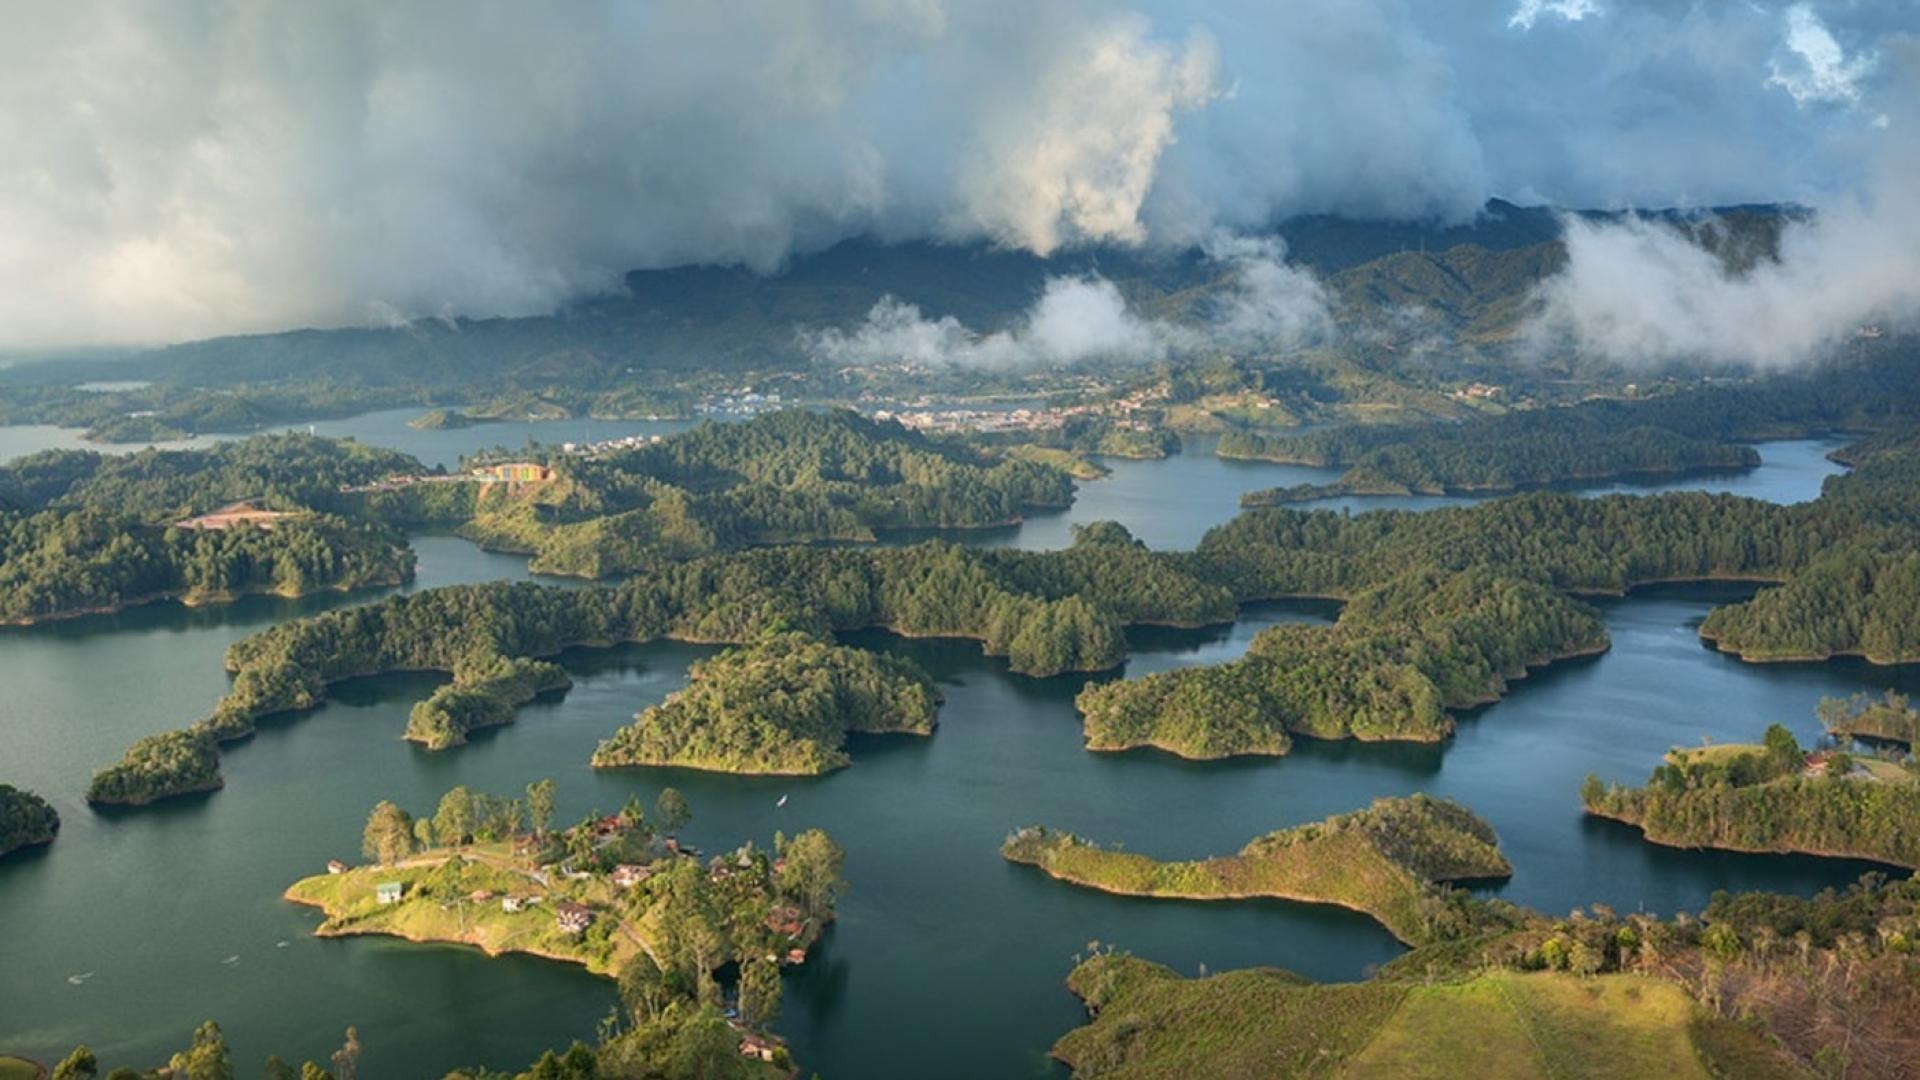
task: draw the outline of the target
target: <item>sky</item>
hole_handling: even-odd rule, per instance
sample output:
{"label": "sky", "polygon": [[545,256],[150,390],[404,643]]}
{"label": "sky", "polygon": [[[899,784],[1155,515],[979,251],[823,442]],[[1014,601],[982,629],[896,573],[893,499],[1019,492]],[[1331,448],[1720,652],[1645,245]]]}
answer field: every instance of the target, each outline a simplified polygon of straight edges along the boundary
{"label": "sky", "polygon": [[[790,258],[851,236],[989,243],[1046,254],[1085,245],[1206,246],[1275,281],[1292,272],[1273,250],[1247,255],[1246,236],[1294,213],[1466,221],[1490,198],[1604,209],[1787,200],[1851,215],[1847,243],[1870,243],[1901,193],[1893,163],[1914,157],[1920,5],[1913,0],[1131,0],[726,0],[528,4],[457,0],[174,0],[168,3],[18,0],[0,37],[0,349],[165,341],[299,326],[378,325],[429,317],[537,314],[616,287],[626,270],[712,262],[775,272]],[[1650,312],[1647,296],[1586,306],[1560,305],[1561,329],[1591,335],[1633,323],[1611,343],[1626,351],[1698,348],[1675,334],[1698,313]],[[1587,248],[1588,284],[1629,287],[1621,260],[1652,260],[1676,286],[1706,273],[1653,240],[1608,234]],[[1761,312],[1845,255],[1823,249],[1743,310]],[[1111,302],[1095,281],[1050,298],[1069,312]],[[1875,276],[1876,305],[1911,301]],[[1745,324],[1738,307],[1713,312],[1723,330]],[[1911,239],[1914,214],[1903,208],[1892,233]],[[1914,268],[1885,251],[1880,276]],[[1022,347],[1052,348],[1043,323]]]}

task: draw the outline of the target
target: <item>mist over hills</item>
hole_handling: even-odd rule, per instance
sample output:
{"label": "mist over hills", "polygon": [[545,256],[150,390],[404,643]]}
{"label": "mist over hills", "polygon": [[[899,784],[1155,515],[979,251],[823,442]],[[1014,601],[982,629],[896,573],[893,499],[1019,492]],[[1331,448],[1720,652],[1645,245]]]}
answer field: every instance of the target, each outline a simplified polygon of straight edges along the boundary
{"label": "mist over hills", "polygon": [[[635,369],[765,370],[804,365],[809,358],[803,331],[855,326],[887,296],[914,306],[927,321],[951,319],[971,332],[992,333],[1017,325],[1052,281],[1094,279],[1111,283],[1134,315],[1175,325],[1199,321],[1236,280],[1236,266],[1197,249],[1079,248],[1042,258],[1024,250],[915,241],[889,245],[861,239],[795,258],[778,273],[762,275],[740,267],[687,267],[629,272],[623,294],[593,298],[551,315],[521,318],[423,320],[395,327],[306,330],[215,338],[140,352],[115,360],[66,361],[55,367],[21,365],[6,374],[15,383],[129,375],[192,386],[322,379],[347,380],[371,387],[434,386],[460,380],[615,382]],[[1365,221],[1322,215],[1288,220],[1275,230],[1290,269],[1304,269],[1318,279],[1339,333],[1436,334],[1471,345],[1496,347],[1516,338],[1538,286],[1566,265],[1560,210],[1494,201],[1470,224],[1442,225]],[[1789,206],[1744,206],[1709,212],[1657,211],[1642,216],[1677,226],[1736,272],[1775,255]],[[1588,220],[1617,220],[1620,214],[1583,212]]]}

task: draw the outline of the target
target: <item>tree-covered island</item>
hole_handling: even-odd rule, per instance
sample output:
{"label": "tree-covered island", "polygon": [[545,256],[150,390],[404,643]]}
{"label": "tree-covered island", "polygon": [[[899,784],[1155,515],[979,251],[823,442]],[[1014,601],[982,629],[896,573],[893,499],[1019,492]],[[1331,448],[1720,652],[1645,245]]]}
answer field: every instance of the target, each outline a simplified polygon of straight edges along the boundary
{"label": "tree-covered island", "polygon": [[666,765],[743,774],[815,775],[847,766],[851,761],[844,747],[848,732],[932,735],[940,696],[930,677],[908,660],[830,644],[803,634],[783,632],[693,665],[687,687],[647,710],[599,746],[591,760],[595,768]]}
{"label": "tree-covered island", "polygon": [[[339,680],[391,671],[445,671],[454,679],[434,695],[462,716],[495,718],[527,689],[521,681],[492,678],[506,660],[550,656],[568,647],[657,640],[752,643],[775,631],[800,631],[823,639],[837,631],[877,627],[911,635],[974,638],[1018,672],[1039,676],[1113,668],[1124,656],[1123,624],[1143,622],[1196,625],[1228,621],[1235,610],[1231,593],[1194,577],[1183,562],[1101,534],[1062,552],[980,551],[931,541],[906,548],[823,549],[797,546],[754,550],[665,565],[612,586],[575,588],[500,583],[429,590],[282,624],[234,643],[226,657],[234,684],[211,714],[167,743],[165,755],[142,743],[142,752],[99,774],[91,796],[101,802],[138,801],[218,785],[217,766],[208,777],[202,755],[182,753],[190,743],[203,749],[250,734],[260,717],[314,707]],[[429,702],[417,719],[428,744],[451,745],[454,713]],[[165,776],[169,761],[181,765],[177,785]]]}
{"label": "tree-covered island", "polygon": [[[1273,628],[1239,661],[1090,687],[1080,699],[1090,748],[1153,746],[1199,758],[1286,751],[1293,737],[1443,739],[1452,726],[1449,712],[1496,699],[1527,669],[1606,648],[1604,624],[1578,597],[1669,581],[1736,580],[1787,583],[1712,613],[1702,631],[1806,598],[1864,617],[1820,623],[1825,636],[1899,616],[1905,577],[1856,580],[1830,591],[1830,566],[1874,554],[1920,516],[1920,460],[1911,452],[1885,451],[1829,482],[1821,500],[1792,507],[1698,492],[1591,498],[1544,492],[1422,513],[1253,509],[1210,531],[1194,552],[1151,552],[1116,525],[1085,528],[1064,551],[975,550],[932,541],[899,548],[763,547],[650,565],[617,585],[578,589],[498,584],[442,588],[291,622],[234,643],[226,659],[235,681],[227,697],[191,731],[210,743],[246,736],[260,716],[312,707],[337,680],[392,671],[429,669],[454,675],[441,704],[421,714],[428,745],[449,745],[468,717],[497,723],[527,691],[523,680],[489,678],[505,660],[548,657],[566,648],[665,639],[749,644],[771,631],[797,630],[821,637],[858,628],[973,639],[1024,675],[1103,671],[1121,663],[1128,624],[1204,625],[1231,621],[1239,603],[1291,596],[1345,600],[1335,626]],[[94,795],[109,802],[129,771],[146,778],[131,787],[144,798],[214,786],[199,756],[172,752],[106,771]],[[178,784],[154,764],[187,764]]]}
{"label": "tree-covered island", "polygon": [[1377,800],[1368,808],[1255,838],[1236,855],[1169,863],[1098,846],[1075,836],[1032,825],[1014,832],[1000,848],[1008,861],[1033,865],[1059,880],[1112,893],[1189,900],[1234,900],[1264,897],[1342,906],[1371,915],[1402,941],[1416,945],[1486,933],[1500,922],[1494,909],[1461,901],[1443,883],[1504,878],[1513,873],[1490,826],[1456,803],[1421,796]]}
{"label": "tree-covered island", "polygon": [[1671,751],[1641,789],[1609,785],[1590,775],[1580,794],[1587,813],[1638,827],[1651,842],[1672,846],[1858,858],[1920,869],[1920,777],[1903,765],[1841,750],[1806,752],[1783,726],[1772,725],[1759,745],[1730,744]]}
{"label": "tree-covered island", "polygon": [[51,843],[60,827],[59,814],[44,799],[34,793],[5,784],[0,784],[0,857],[19,849]]}
{"label": "tree-covered island", "polygon": [[1862,739],[1874,742],[1896,743],[1910,748],[1920,741],[1920,711],[1907,695],[1888,689],[1878,698],[1861,691],[1845,699],[1829,697],[1821,699],[1816,706],[1816,716],[1828,732],[1839,740]]}

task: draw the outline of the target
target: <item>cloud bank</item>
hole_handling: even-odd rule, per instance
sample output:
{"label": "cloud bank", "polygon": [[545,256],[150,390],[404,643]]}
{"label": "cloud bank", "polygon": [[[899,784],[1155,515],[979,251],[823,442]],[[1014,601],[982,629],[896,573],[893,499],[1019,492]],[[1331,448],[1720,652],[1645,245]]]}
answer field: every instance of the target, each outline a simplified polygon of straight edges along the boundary
{"label": "cloud bank", "polygon": [[789,258],[851,236],[993,243],[1043,254],[1089,244],[1186,246],[1300,213],[1464,220],[1494,194],[1570,205],[1659,205],[1820,196],[1852,190],[1876,140],[1912,136],[1879,127],[1890,35],[1918,28],[1910,0],[1678,5],[1664,0],[1292,0],[1057,0],[721,0],[675,4],[339,0],[197,0],[129,5],[103,0],[21,0],[0,37],[0,347],[169,339],[295,326],[537,313],[619,285],[626,270],[701,263],[775,271]]}
{"label": "cloud bank", "polygon": [[1612,361],[1630,364],[1687,361],[1765,368],[1787,367],[1816,358],[1835,344],[1862,331],[1920,329],[1920,205],[1912,181],[1920,172],[1920,105],[1920,49],[1909,41],[1900,47],[1909,93],[1887,126],[1900,136],[1883,142],[1873,181],[1862,195],[1827,200],[1810,219],[1785,226],[1777,258],[1737,274],[1668,225],[1637,219],[1605,224],[1567,219],[1568,266],[1542,289],[1545,311],[1535,329],[1543,339],[1567,342]]}

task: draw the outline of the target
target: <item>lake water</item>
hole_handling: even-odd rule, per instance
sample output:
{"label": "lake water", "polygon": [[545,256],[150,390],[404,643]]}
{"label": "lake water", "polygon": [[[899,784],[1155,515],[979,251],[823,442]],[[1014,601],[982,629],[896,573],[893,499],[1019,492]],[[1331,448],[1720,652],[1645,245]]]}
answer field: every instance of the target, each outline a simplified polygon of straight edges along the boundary
{"label": "lake water", "polygon": [[[1097,938],[1188,972],[1273,963],[1322,979],[1356,978],[1401,950],[1372,920],[1340,910],[1274,902],[1213,905],[1114,898],[1060,884],[998,859],[997,844],[1011,828],[1041,822],[1166,858],[1233,851],[1255,834],[1362,806],[1374,797],[1425,791],[1456,797],[1495,824],[1517,873],[1499,894],[1553,912],[1594,902],[1662,912],[1699,908],[1715,888],[1815,889],[1852,880],[1864,867],[1840,861],[1672,851],[1579,813],[1576,790],[1585,774],[1638,782],[1670,745],[1750,739],[1776,719],[1811,741],[1819,696],[1892,686],[1920,693],[1917,671],[1852,664],[1748,666],[1702,647],[1692,627],[1729,590],[1661,589],[1605,605],[1614,649],[1534,676],[1504,701],[1468,717],[1445,747],[1302,742],[1290,758],[1198,764],[1150,752],[1098,756],[1083,751],[1072,699],[1086,678],[1022,679],[968,643],[857,635],[858,644],[913,656],[939,677],[947,697],[933,738],[860,738],[851,769],[813,780],[735,778],[660,769],[595,774],[585,763],[597,740],[683,684],[686,666],[712,650],[672,643],[565,654],[575,688],[458,750],[429,755],[400,741],[409,707],[436,685],[433,676],[392,676],[346,684],[315,714],[272,722],[224,755],[225,791],[140,812],[94,813],[82,801],[87,778],[135,738],[202,716],[225,688],[220,655],[229,642],[280,620],[379,594],[282,601],[262,597],[207,610],[165,605],[0,634],[0,779],[41,792],[66,822],[54,846],[0,861],[0,1050],[51,1059],[83,1040],[112,1062],[156,1063],[209,1016],[223,1023],[248,1075],[266,1053],[324,1059],[348,1023],[359,1026],[368,1076],[435,1076],[460,1063],[520,1068],[543,1048],[587,1037],[614,1002],[610,984],[562,964],[378,939],[313,940],[316,915],[278,900],[282,888],[334,857],[355,858],[366,809],[384,797],[422,811],[453,784],[511,793],[543,775],[558,781],[562,819],[678,785],[696,809],[689,837],[709,849],[820,825],[846,846],[851,890],[819,951],[788,978],[783,1031],[805,1068],[833,1078],[1055,1076],[1044,1049],[1083,1015],[1061,982],[1075,954]],[[1240,490],[1296,481],[1286,467],[1229,464],[1195,453],[1158,462],[1121,462],[1072,509],[976,540],[1038,547],[1066,543],[1071,524],[1114,516],[1157,546],[1183,546],[1232,513]],[[1331,617],[1326,604],[1253,607],[1231,629],[1135,631],[1126,675],[1233,658],[1264,624]],[[1829,443],[1770,443],[1760,471],[1693,484],[1793,502],[1816,495]],[[419,587],[525,576],[523,559],[483,553],[454,537],[421,536]],[[380,435],[418,454],[430,436],[444,454],[495,441],[496,427],[424,433],[400,427]]]}

